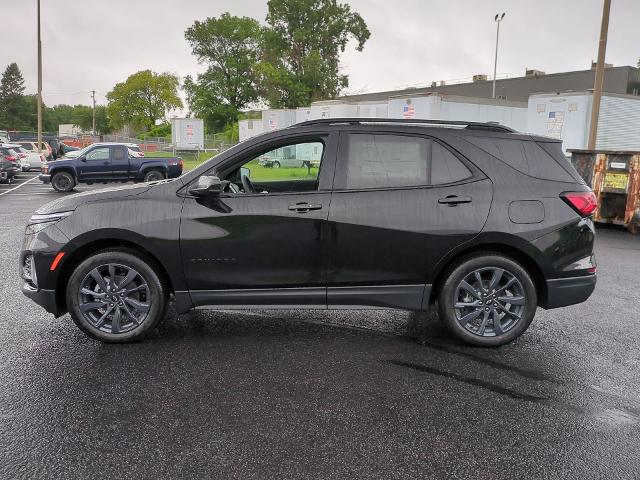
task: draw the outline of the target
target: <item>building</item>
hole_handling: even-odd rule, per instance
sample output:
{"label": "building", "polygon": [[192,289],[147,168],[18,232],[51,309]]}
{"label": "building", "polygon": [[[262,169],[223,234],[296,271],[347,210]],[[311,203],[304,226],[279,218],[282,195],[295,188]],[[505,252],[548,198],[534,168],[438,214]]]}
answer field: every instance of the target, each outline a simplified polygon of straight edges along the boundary
{"label": "building", "polygon": [[[595,78],[595,69],[548,74],[539,70],[527,69],[524,76],[496,80],[496,98],[512,101],[527,102],[530,95],[538,93],[551,93],[567,91],[583,91],[593,89]],[[411,96],[435,93],[481,98],[492,98],[492,81],[485,75],[476,75],[473,81],[461,83],[449,84],[445,82],[433,82],[431,86],[398,90],[343,96],[340,100],[352,102],[375,101],[385,100],[392,96]],[[614,94],[633,95],[640,95],[640,69],[629,66],[605,68],[603,91]]]}

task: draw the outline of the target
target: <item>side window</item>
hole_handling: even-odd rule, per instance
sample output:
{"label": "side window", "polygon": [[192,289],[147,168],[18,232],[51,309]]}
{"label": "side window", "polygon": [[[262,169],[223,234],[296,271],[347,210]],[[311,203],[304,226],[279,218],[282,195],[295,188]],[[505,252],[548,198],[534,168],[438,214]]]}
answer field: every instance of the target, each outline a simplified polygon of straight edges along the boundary
{"label": "side window", "polygon": [[125,160],[126,157],[125,152],[125,148],[117,146],[112,148],[114,148],[114,157],[113,157],[115,161],[121,161]]}
{"label": "side window", "polygon": [[94,149],[87,153],[86,158],[88,161],[92,161],[109,160],[109,147],[100,147]]}
{"label": "side window", "polygon": [[427,185],[428,167],[428,151],[429,141],[418,137],[394,135],[356,134],[349,134],[348,140],[345,188],[350,189],[395,187]]}
{"label": "side window", "polygon": [[267,192],[272,191],[269,187],[273,187],[274,192],[315,190],[323,157],[324,149],[324,143],[318,140],[316,141],[298,143],[282,146],[268,151],[258,155],[242,165],[243,172],[247,172],[252,183],[259,185]]}
{"label": "side window", "polygon": [[472,173],[453,153],[436,141],[432,141],[431,160],[431,184],[436,185],[457,182],[465,179],[471,177]]}

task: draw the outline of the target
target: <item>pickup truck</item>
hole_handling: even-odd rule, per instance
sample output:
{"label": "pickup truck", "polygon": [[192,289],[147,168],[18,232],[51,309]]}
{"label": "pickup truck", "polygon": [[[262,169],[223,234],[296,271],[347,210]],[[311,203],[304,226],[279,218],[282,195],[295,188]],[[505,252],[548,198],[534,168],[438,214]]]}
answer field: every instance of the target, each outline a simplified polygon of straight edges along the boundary
{"label": "pickup truck", "polygon": [[150,156],[138,157],[132,156],[125,144],[112,143],[90,144],[77,157],[69,159],[62,158],[57,160],[47,162],[43,167],[39,179],[45,184],[50,183],[55,190],[61,192],[71,191],[79,183],[100,183],[133,181],[138,182],[146,182],[178,177],[182,174],[183,162],[180,157],[154,157]]}

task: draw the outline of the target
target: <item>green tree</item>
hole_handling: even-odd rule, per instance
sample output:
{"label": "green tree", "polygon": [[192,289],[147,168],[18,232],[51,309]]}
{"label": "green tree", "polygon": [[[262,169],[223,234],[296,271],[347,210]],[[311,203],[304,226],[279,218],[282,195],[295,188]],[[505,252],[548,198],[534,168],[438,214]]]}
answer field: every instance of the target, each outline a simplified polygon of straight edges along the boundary
{"label": "green tree", "polygon": [[353,39],[357,42],[356,50],[361,51],[371,34],[363,18],[356,12],[352,12],[349,5],[340,3],[335,0],[269,0],[266,20],[270,28],[265,30],[263,60],[258,67],[261,77],[262,94],[271,106],[277,108],[292,108],[309,105],[312,101],[333,98],[348,86],[348,76],[340,73],[339,68],[340,54],[344,52],[349,41]]}
{"label": "green tree", "polygon": [[0,125],[8,129],[22,129],[29,126],[30,122],[29,102],[25,100],[24,93],[25,89],[24,84],[24,79],[16,63],[12,63],[7,66],[0,81]]}
{"label": "green tree", "polygon": [[186,38],[200,64],[206,65],[206,71],[198,75],[195,80],[189,76],[185,78],[184,87],[191,111],[199,117],[204,119],[209,130],[217,131],[236,120],[240,111],[258,100],[258,92],[256,83],[255,66],[259,59],[263,28],[253,18],[232,16],[225,13],[218,18],[207,18],[204,22],[197,21],[184,32]]}
{"label": "green tree", "polygon": [[156,121],[165,118],[168,110],[180,108],[184,105],[178,95],[179,81],[178,77],[169,73],[156,73],[149,70],[143,70],[129,76],[125,82],[116,84],[112,91],[108,92],[106,96],[108,101],[107,112],[110,119],[111,127],[120,128],[126,125],[130,125],[135,128],[149,129],[154,126]]}

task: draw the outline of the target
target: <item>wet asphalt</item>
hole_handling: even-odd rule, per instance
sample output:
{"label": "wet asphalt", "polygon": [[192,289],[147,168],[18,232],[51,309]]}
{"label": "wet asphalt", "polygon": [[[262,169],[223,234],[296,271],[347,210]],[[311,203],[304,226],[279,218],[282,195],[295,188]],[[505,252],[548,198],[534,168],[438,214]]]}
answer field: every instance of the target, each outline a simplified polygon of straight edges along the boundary
{"label": "wet asphalt", "polygon": [[14,186],[0,185],[0,478],[403,478],[511,479],[516,478],[640,478],[640,239],[616,228],[599,228],[597,237],[598,287],[587,303],[553,311],[540,310],[529,330],[516,342],[494,350],[464,346],[448,335],[434,316],[395,311],[196,312],[179,317],[173,311],[151,339],[135,345],[104,345],[84,337],[67,316],[55,320],[21,294],[16,262],[25,222],[37,207],[59,195],[36,180],[2,195]]}

